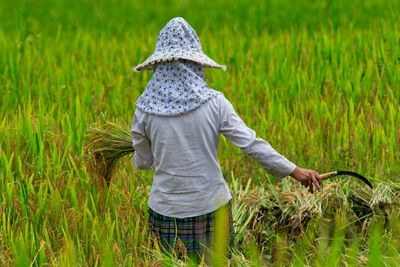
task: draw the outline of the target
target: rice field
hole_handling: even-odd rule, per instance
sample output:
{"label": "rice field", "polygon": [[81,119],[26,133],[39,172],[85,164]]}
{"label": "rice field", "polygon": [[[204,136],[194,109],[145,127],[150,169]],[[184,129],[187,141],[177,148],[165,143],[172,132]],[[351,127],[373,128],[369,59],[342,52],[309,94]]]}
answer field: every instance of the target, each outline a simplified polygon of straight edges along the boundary
{"label": "rice field", "polygon": [[136,101],[151,76],[151,72],[133,73],[132,68],[152,53],[158,32],[171,17],[182,16],[197,30],[205,53],[219,63],[227,65],[227,71],[205,70],[209,86],[224,93],[244,121],[281,153],[300,166],[317,170],[321,173],[342,169],[356,171],[368,177],[374,186],[373,190],[350,177],[333,178],[325,183],[323,192],[312,194],[288,177],[277,183],[255,161],[220,137],[219,162],[232,193],[236,245],[229,263],[216,261],[215,266],[392,266],[400,265],[400,28],[400,2],[395,0],[281,1],[187,1],[152,1],[102,0],[58,1],[6,0],[0,2],[0,202],[0,266],[189,266],[194,264],[161,253],[147,234],[147,199],[152,181],[152,172],[136,170],[128,157],[118,162],[109,187],[93,174],[90,158],[91,129],[109,129],[107,125],[118,125],[117,131],[128,131]]}

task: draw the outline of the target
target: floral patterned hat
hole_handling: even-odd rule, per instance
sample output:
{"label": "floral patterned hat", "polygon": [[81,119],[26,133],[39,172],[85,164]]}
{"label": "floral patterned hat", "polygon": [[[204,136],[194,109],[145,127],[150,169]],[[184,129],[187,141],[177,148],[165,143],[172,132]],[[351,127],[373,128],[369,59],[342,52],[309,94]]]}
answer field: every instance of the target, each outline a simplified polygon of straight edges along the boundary
{"label": "floral patterned hat", "polygon": [[181,17],[171,19],[164,28],[159,32],[154,53],[141,64],[135,67],[134,66],[134,71],[138,71],[152,69],[160,62],[170,61],[180,59],[184,59],[199,63],[200,64],[205,67],[216,68],[226,70],[226,66],[217,63],[203,53],[199,38],[193,28]]}

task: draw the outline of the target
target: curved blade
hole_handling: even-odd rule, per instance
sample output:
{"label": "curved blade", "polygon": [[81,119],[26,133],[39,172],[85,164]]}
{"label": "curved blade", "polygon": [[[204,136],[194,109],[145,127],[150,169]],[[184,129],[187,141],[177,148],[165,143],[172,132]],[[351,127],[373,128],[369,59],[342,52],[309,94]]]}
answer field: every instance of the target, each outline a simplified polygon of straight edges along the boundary
{"label": "curved blade", "polygon": [[373,188],[373,187],[369,180],[365,177],[358,173],[350,171],[337,171],[337,175],[347,175],[355,177],[359,179],[369,186],[372,190]]}

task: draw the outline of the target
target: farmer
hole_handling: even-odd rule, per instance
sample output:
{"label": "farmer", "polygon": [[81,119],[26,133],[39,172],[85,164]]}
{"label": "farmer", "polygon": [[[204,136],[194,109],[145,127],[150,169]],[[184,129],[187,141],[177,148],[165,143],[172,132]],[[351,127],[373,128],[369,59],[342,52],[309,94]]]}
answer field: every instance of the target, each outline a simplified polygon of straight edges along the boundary
{"label": "farmer", "polygon": [[300,168],[273,149],[267,141],[256,137],[256,132],[248,127],[235,112],[232,105],[223,94],[208,87],[203,71],[204,67],[226,69],[203,53],[199,39],[193,28],[182,18],[173,18],[159,33],[154,53],[141,64],[135,67],[134,71],[155,70],[143,93],[136,102],[136,108],[131,127],[133,138],[133,146],[136,152],[133,159],[135,165],[140,169],[155,169],[153,182],[148,202],[148,221],[149,231],[156,237],[163,248],[173,252],[179,246],[186,253],[200,255],[210,248],[214,234],[215,215],[218,210],[227,209],[226,218],[228,242],[232,247],[233,236],[232,217],[229,202],[232,197],[222,174],[217,157],[220,133],[224,135],[231,143],[240,148],[262,165],[266,172],[279,179],[289,175],[306,186],[314,185],[320,191],[320,176],[316,171]]}

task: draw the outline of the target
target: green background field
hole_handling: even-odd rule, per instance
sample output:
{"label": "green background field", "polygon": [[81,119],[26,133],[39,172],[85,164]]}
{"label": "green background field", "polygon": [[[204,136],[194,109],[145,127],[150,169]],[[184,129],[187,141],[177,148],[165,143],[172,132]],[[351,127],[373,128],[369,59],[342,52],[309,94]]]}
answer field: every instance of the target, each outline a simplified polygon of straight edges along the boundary
{"label": "green background field", "polygon": [[[210,87],[223,92],[249,127],[271,143],[274,148],[300,166],[326,172],[338,169],[350,169],[370,177],[374,184],[388,183],[397,191],[400,177],[400,2],[395,0],[343,1],[221,1],[104,1],[6,1],[0,1],[0,168],[0,265],[85,265],[149,265],[163,258],[149,250],[149,242],[145,230],[146,200],[151,182],[152,172],[135,170],[129,161],[120,165],[110,188],[105,191],[92,181],[85,162],[86,129],[105,120],[125,122],[129,126],[135,107],[135,102],[151,76],[151,72],[133,73],[132,67],[144,61],[153,51],[158,31],[173,17],[182,16],[192,25],[199,35],[205,53],[218,62],[227,65],[227,71],[206,70],[207,81]],[[251,179],[253,184],[261,186],[273,181],[256,162],[222,139],[218,157],[226,179],[245,184]],[[384,255],[375,262],[369,259],[368,246],[353,249],[365,253],[365,264],[400,264],[398,237],[389,230],[388,249],[374,247],[375,255]],[[236,264],[252,263],[252,253],[258,253],[256,265],[271,264],[277,257],[269,257],[273,250],[249,249],[246,237],[239,247],[243,254],[236,257]],[[324,258],[315,249],[302,264],[324,265]],[[288,178],[281,185],[298,190]],[[290,256],[285,264],[297,264]],[[293,255],[293,246],[286,252]],[[344,250],[338,249],[335,253],[341,254]],[[361,258],[356,256],[355,265]]]}

